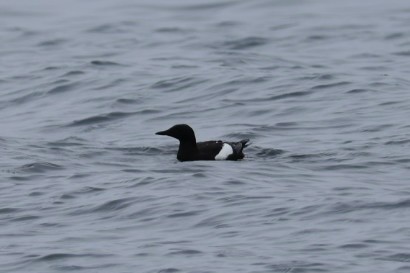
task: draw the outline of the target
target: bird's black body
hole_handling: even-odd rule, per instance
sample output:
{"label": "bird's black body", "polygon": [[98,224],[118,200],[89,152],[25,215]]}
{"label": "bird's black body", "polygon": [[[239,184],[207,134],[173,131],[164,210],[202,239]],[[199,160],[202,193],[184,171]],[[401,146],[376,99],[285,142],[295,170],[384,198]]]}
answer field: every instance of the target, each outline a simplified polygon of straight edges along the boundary
{"label": "bird's black body", "polygon": [[243,140],[235,143],[231,142],[216,141],[196,142],[195,134],[192,128],[185,124],[178,124],[165,131],[157,132],[156,135],[165,135],[173,137],[180,141],[177,157],[178,160],[183,161],[208,160],[238,160],[244,158],[243,150],[247,145],[248,139]]}

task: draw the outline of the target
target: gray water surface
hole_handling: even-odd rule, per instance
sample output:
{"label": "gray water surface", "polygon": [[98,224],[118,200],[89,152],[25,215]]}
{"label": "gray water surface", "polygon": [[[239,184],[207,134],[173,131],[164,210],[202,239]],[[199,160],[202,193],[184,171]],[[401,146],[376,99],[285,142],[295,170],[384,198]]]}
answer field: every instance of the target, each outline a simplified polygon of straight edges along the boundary
{"label": "gray water surface", "polygon": [[[359,272],[410,272],[410,27],[410,2],[406,0],[340,1],[313,0],[301,1],[264,0],[246,1],[111,1],[27,1],[3,1],[0,6],[0,271],[9,273],[24,272],[172,273]],[[188,123],[195,129],[198,140],[238,140],[250,137],[252,144],[246,150],[246,159],[238,162],[180,162],[176,160],[177,140],[153,134],[178,123]]]}

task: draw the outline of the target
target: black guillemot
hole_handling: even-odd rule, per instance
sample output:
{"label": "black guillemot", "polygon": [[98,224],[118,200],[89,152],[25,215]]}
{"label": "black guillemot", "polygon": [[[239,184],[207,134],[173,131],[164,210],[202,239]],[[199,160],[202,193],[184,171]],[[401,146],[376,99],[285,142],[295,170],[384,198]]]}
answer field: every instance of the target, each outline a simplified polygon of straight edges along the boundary
{"label": "black guillemot", "polygon": [[165,135],[173,137],[179,140],[180,143],[177,155],[177,159],[180,161],[212,160],[238,160],[244,158],[243,150],[247,145],[249,139],[245,139],[238,142],[209,141],[203,142],[196,142],[195,134],[193,130],[189,125],[183,124],[178,124],[164,131],[157,132],[156,135]]}

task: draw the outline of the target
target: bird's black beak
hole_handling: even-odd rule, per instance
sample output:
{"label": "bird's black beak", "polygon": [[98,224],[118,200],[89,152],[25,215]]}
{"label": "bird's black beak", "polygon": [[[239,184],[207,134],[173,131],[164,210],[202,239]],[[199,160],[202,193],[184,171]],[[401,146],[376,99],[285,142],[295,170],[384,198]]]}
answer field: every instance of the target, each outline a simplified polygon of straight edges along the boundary
{"label": "bird's black beak", "polygon": [[168,135],[168,130],[163,131],[157,132],[154,134],[159,135]]}

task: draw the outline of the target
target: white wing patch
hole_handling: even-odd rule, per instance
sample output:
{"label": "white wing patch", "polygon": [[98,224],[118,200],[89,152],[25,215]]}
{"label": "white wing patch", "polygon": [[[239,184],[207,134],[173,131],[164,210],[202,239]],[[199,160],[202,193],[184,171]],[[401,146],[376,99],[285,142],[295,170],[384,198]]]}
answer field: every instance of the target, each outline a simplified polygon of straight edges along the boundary
{"label": "white wing patch", "polygon": [[233,154],[233,150],[231,146],[228,144],[224,143],[222,148],[219,153],[215,156],[215,160],[226,160],[229,155]]}

